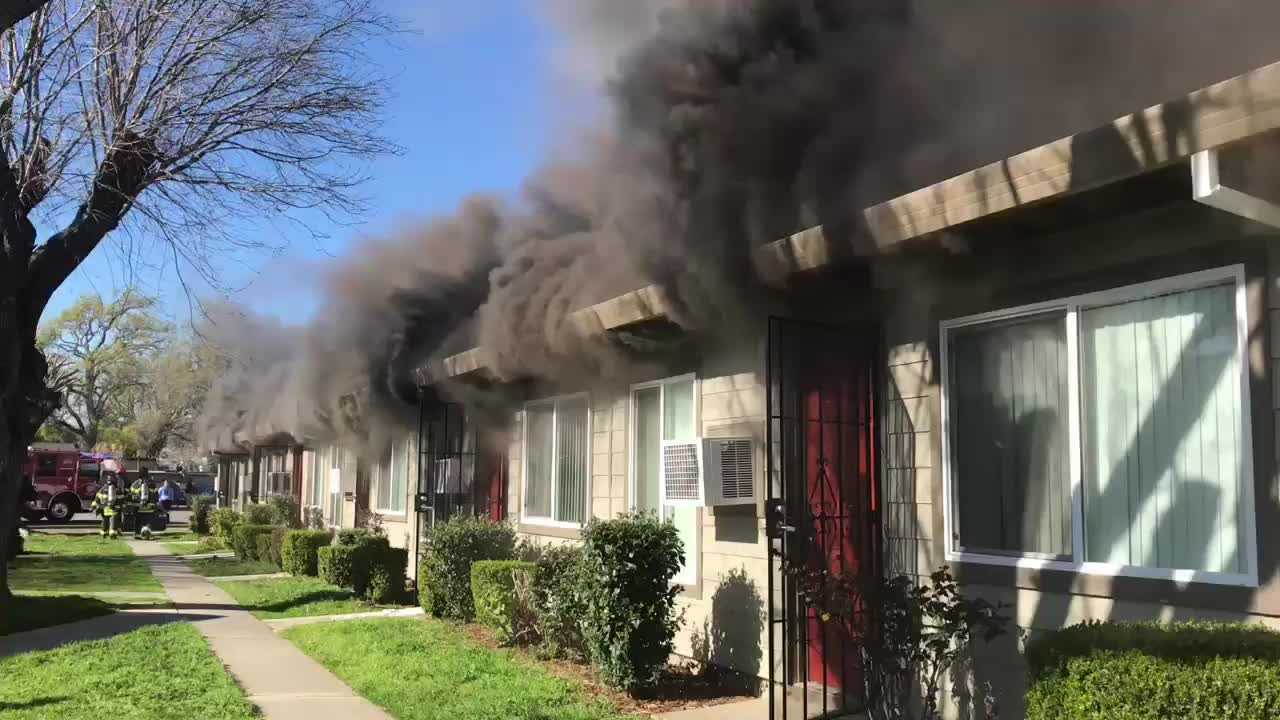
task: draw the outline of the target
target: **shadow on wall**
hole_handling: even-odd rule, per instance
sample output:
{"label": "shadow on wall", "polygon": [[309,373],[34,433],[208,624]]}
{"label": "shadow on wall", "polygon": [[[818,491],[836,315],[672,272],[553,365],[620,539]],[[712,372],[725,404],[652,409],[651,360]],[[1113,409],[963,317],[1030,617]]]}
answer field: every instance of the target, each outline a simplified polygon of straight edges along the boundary
{"label": "shadow on wall", "polygon": [[710,620],[705,622],[701,637],[694,636],[694,658],[706,665],[708,670],[725,669],[736,671],[743,680],[754,685],[746,690],[753,694],[760,694],[759,677],[762,670],[763,652],[761,642],[766,620],[764,599],[755,583],[743,569],[738,568],[730,571],[721,581],[711,599]]}

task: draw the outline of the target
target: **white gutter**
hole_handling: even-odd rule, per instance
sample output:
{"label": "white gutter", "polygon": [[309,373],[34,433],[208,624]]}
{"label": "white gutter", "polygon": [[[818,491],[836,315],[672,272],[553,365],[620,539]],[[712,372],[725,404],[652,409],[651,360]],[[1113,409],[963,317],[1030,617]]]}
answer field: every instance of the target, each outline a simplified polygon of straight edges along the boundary
{"label": "white gutter", "polygon": [[1194,200],[1208,206],[1260,223],[1280,228],[1280,206],[1257,196],[1222,185],[1219,172],[1219,151],[1215,148],[1194,153],[1191,158],[1192,190]]}

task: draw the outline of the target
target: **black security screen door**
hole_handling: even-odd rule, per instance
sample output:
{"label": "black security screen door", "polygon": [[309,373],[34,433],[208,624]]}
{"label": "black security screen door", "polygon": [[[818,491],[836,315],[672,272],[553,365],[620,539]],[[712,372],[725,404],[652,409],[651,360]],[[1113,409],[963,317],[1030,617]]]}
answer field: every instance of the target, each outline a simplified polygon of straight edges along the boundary
{"label": "black security screen door", "polygon": [[869,611],[857,598],[844,598],[852,611],[834,615],[812,606],[814,576],[875,577],[881,568],[877,502],[879,455],[876,388],[879,351],[878,331],[829,327],[773,317],[769,323],[768,383],[768,528],[770,539],[769,636],[771,717],[797,720],[858,711],[862,684],[859,640],[873,627]]}

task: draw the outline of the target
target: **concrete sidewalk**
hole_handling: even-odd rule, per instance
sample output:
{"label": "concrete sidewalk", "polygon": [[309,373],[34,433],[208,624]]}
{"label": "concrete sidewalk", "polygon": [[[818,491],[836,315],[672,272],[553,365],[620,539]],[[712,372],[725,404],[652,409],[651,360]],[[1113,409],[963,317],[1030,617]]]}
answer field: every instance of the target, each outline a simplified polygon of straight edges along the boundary
{"label": "concrete sidewalk", "polygon": [[130,542],[133,551],[144,558],[174,604],[180,619],[191,620],[248,695],[250,701],[260,708],[266,720],[310,720],[333,717],[348,720],[392,720],[388,714],[358,695],[321,665],[275,634],[272,629],[239,606],[230,596],[207,580],[193,573],[178,556],[170,555],[156,543]]}

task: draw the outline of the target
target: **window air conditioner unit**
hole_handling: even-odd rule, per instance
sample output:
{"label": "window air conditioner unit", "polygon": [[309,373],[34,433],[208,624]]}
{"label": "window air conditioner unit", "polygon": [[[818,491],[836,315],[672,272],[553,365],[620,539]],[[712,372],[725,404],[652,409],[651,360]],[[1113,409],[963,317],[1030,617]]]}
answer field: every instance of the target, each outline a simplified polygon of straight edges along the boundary
{"label": "window air conditioner unit", "polygon": [[680,506],[716,506],[754,504],[756,500],[753,441],[749,438],[704,438],[698,441],[663,441],[660,471],[661,494],[665,504]]}

